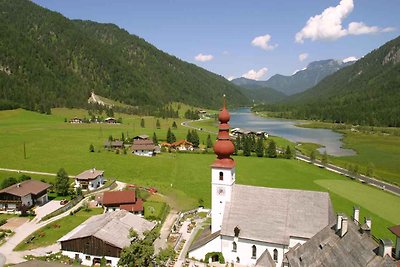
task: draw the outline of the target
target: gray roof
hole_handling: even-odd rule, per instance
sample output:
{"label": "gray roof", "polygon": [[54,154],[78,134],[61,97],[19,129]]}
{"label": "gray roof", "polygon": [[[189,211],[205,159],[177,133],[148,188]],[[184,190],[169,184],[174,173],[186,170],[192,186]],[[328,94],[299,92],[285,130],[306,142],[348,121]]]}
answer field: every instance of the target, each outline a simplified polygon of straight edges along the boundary
{"label": "gray roof", "polygon": [[261,255],[257,261],[255,267],[275,267],[276,265],[275,261],[272,258],[267,248]]}
{"label": "gray roof", "polygon": [[368,233],[360,231],[360,227],[355,225],[353,221],[348,220],[348,232],[341,238],[335,231],[335,223],[326,227],[305,243],[303,245],[295,247],[288,251],[285,256],[285,260],[291,267],[304,266],[350,266],[357,267],[366,266],[370,267],[375,266],[391,266],[395,267],[396,263],[388,256],[383,257],[376,255],[378,244],[372,239]]}
{"label": "gray roof", "polygon": [[[205,229],[202,234],[202,235],[199,239],[192,243],[188,251],[192,251],[198,248],[203,246],[216,238],[220,236],[220,231],[217,231],[211,234],[211,230],[209,229]],[[203,235],[205,231],[206,232],[208,233],[205,235]]]}
{"label": "gray roof", "polygon": [[130,245],[129,233],[131,229],[135,230],[140,238],[143,238],[143,232],[151,230],[155,227],[155,223],[146,220],[138,216],[132,214],[124,210],[116,211],[94,216],[90,218],[57,241],[59,242],[91,236],[98,238],[121,249],[129,245]]}
{"label": "gray roof", "polygon": [[87,170],[81,173],[76,176],[76,179],[83,180],[91,180],[95,179],[99,176],[104,174],[104,171],[100,170],[92,169],[88,170]]}
{"label": "gray roof", "polygon": [[279,244],[289,245],[289,241],[290,237],[295,237],[310,238],[334,220],[334,215],[331,202],[328,193],[324,192],[297,190],[272,188],[240,185],[235,184],[233,189],[231,201],[226,203],[224,213],[221,231],[221,235],[234,236],[234,229],[237,225],[240,230],[239,238],[241,238]]}

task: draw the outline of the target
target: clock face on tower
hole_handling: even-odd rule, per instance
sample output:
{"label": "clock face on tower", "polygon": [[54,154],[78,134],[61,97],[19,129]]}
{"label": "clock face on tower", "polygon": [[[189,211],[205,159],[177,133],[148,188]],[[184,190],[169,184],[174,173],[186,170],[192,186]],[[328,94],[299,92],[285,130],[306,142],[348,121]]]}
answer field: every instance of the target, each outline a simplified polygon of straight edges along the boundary
{"label": "clock face on tower", "polygon": [[217,190],[217,194],[222,196],[223,195],[225,194],[225,189],[222,187],[218,187]]}

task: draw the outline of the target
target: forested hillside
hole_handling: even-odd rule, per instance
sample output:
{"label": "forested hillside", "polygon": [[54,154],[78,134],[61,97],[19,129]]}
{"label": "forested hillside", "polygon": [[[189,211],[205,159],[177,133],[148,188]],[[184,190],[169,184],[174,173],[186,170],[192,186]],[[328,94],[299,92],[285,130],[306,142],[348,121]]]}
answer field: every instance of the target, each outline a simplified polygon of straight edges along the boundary
{"label": "forested hillside", "polygon": [[254,103],[259,104],[261,103],[266,104],[270,104],[275,103],[281,101],[287,97],[287,95],[272,88],[264,87],[262,83],[258,83],[258,81],[252,80],[245,78],[241,77],[231,81],[235,84],[241,87],[241,92],[249,98]]}
{"label": "forested hillside", "polygon": [[92,90],[99,95],[135,106],[149,106],[160,105],[173,101],[177,101],[203,107],[215,108],[220,106],[222,94],[226,94],[231,105],[248,105],[248,98],[241,93],[238,88],[220,76],[166,54],[137,36],[132,35],[112,24],[102,24],[86,21],[72,21],[55,12],[47,10],[27,0],[0,0],[0,109],[20,107],[47,113],[51,107],[84,107]]}
{"label": "forested hillside", "polygon": [[400,37],[397,38],[387,43],[378,49],[374,50],[352,65],[342,69],[324,79],[316,86],[302,93],[291,96],[283,104],[257,106],[256,110],[273,112],[277,116],[289,118],[310,119],[366,125],[400,127]]}

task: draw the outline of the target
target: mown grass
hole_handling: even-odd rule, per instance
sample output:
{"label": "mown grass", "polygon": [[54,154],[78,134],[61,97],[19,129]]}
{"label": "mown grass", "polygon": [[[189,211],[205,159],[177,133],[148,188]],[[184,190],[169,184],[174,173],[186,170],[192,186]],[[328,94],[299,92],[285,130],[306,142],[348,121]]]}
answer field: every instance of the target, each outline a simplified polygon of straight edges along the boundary
{"label": "mown grass", "polygon": [[[104,170],[106,177],[112,177],[124,182],[146,186],[154,186],[162,193],[168,196],[169,204],[173,207],[180,210],[188,210],[198,205],[199,199],[203,199],[205,207],[210,207],[211,194],[210,171],[210,165],[216,157],[211,154],[196,154],[164,153],[152,158],[140,157],[129,154],[117,154],[104,150],[101,146],[110,133],[114,136],[120,135],[121,131],[128,131],[130,136],[155,131],[151,128],[138,128],[140,118],[132,116],[123,117],[123,125],[72,125],[68,123],[64,123],[62,110],[55,110],[54,115],[48,116],[21,110],[0,112],[0,139],[4,141],[0,147],[0,167],[50,172],[56,172],[60,167],[64,167],[69,174],[77,174],[84,170],[94,167]],[[353,188],[349,186],[349,194],[344,194],[331,190],[332,185],[321,184],[321,180],[334,181],[348,181],[352,183],[358,183],[339,175],[296,160],[275,159],[251,157],[234,157],[237,164],[237,182],[241,184],[285,188],[326,191],[330,193],[335,210],[345,212],[351,216],[353,204],[361,207],[361,216],[370,215],[374,221],[373,233],[381,237],[393,237],[385,228],[400,223],[400,218],[388,216],[387,211],[368,207],[370,202],[364,202],[355,194],[351,194]],[[379,195],[380,204],[394,207],[400,203],[400,198],[362,184],[359,191],[367,197]],[[178,129],[174,131],[178,137],[186,137],[187,129],[179,125]],[[173,120],[160,120],[162,127],[159,134],[166,133],[166,125],[171,125]],[[27,149],[27,159],[23,159],[22,144],[25,140]],[[98,152],[90,153],[89,148],[90,143],[94,144]],[[150,127],[151,121],[155,123],[155,118],[146,118],[146,127]],[[205,141],[208,133],[200,133],[201,140]],[[64,110],[72,114],[74,110]],[[394,214],[400,214],[394,210]],[[136,122],[135,131],[133,126]]]}
{"label": "mown grass", "polygon": [[166,203],[162,202],[157,202],[148,201],[144,202],[144,215],[146,219],[150,219],[155,220],[153,219],[161,220],[165,212],[166,207],[167,209]]}
{"label": "mown grass", "polygon": [[[48,246],[54,244],[59,239],[92,216],[100,214],[103,212],[103,208],[95,208],[87,211],[85,210],[81,210],[73,215],[69,215],[41,228],[33,233],[17,246],[14,250],[18,251],[34,249],[35,248]],[[26,243],[27,240],[31,240],[33,236],[35,237],[30,243]]]}

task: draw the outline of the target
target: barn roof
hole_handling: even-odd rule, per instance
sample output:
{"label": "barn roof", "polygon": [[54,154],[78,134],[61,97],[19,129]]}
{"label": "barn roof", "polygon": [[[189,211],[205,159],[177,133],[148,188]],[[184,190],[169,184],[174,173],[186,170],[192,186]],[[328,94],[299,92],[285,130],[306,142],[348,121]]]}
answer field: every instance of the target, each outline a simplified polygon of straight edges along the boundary
{"label": "barn roof", "polygon": [[118,210],[120,211],[109,212],[104,214],[93,216],[57,241],[62,242],[86,237],[93,236],[110,244],[121,249],[130,245],[131,241],[129,235],[131,229],[135,230],[140,238],[144,237],[143,232],[152,230],[156,224],[148,221],[138,216],[132,214],[124,210]]}
{"label": "barn roof", "polygon": [[103,205],[108,206],[106,205],[121,204],[130,204],[135,203],[136,199],[135,191],[131,190],[124,190],[122,191],[112,191],[104,192],[102,201]]}
{"label": "barn roof", "polygon": [[332,205],[328,193],[324,192],[284,189],[239,185],[235,184],[233,188],[231,201],[226,203],[224,213],[221,231],[221,235],[234,236],[234,228],[239,226],[240,230],[239,237],[247,239],[278,244],[282,244],[289,245],[290,237],[310,238],[334,220],[334,215]]}

